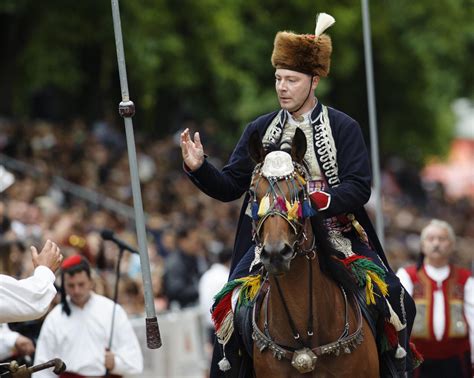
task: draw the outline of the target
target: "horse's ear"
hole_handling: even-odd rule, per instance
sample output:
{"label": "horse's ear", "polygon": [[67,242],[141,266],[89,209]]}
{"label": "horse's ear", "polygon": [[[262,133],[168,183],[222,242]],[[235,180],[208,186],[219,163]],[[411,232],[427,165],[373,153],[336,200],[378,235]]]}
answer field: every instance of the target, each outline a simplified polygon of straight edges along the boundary
{"label": "horse's ear", "polygon": [[259,163],[263,161],[265,156],[265,151],[262,143],[261,138],[257,130],[255,130],[251,135],[249,139],[248,146],[248,150],[251,157],[256,163]]}
{"label": "horse's ear", "polygon": [[307,142],[306,137],[304,133],[300,128],[296,128],[295,134],[292,142],[291,153],[291,154],[293,161],[300,163],[303,161],[307,148]]}

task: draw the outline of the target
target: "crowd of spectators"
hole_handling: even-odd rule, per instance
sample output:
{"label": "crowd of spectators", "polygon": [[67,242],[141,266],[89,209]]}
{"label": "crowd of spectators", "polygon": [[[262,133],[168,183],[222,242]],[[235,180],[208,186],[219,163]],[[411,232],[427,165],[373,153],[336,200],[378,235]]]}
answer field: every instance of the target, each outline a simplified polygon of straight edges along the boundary
{"label": "crowd of spectators", "polygon": [[[132,245],[136,245],[134,222],[98,204],[92,204],[63,191],[52,178],[57,176],[133,207],[126,142],[122,127],[106,120],[88,124],[79,119],[63,124],[40,121],[19,123],[3,118],[0,122],[0,153],[33,168],[20,171],[0,160],[0,164],[14,174],[15,181],[0,194],[0,272],[22,278],[32,273],[31,258],[25,248],[30,245],[41,245],[45,239],[56,240],[65,256],[78,252],[89,258],[96,273],[96,292],[112,297],[115,277],[114,272],[118,252],[115,244],[101,240],[100,233],[105,228],[114,230],[118,236]],[[232,247],[240,203],[222,203],[209,198],[194,187],[183,172],[178,137],[180,129],[164,137],[153,139],[136,132],[138,161],[144,209],[147,215],[148,245],[157,311],[165,311],[175,304],[182,307],[198,303],[198,276],[217,260],[218,253]],[[447,198],[440,183],[423,182],[417,172],[398,157],[389,159],[383,164],[382,183],[386,254],[394,269],[414,261],[419,251],[419,232],[432,217],[447,220],[453,227],[458,237],[456,262],[471,269],[474,238],[474,198]],[[138,256],[126,254],[122,263],[119,300],[130,316],[143,316],[143,293]],[[206,145],[206,153],[218,167],[224,165],[230,153],[209,133],[201,132],[216,126],[211,122],[204,125],[187,124],[182,126],[200,130]],[[194,277],[176,287],[177,274],[183,269],[171,270],[177,265],[172,256],[179,254],[188,255],[185,272],[193,272]],[[178,239],[192,234],[192,241],[186,246]],[[373,212],[373,203],[369,202],[368,209]],[[171,293],[169,287],[174,285]]]}

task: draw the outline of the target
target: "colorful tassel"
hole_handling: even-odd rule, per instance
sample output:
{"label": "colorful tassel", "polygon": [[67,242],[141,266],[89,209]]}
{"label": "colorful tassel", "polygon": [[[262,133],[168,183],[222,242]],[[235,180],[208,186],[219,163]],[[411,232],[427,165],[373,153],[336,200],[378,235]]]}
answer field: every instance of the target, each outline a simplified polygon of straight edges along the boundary
{"label": "colorful tassel", "polygon": [[286,201],[284,197],[280,196],[278,196],[276,202],[276,208],[281,212],[287,212],[287,210]]}
{"label": "colorful tassel", "polygon": [[232,297],[232,290],[223,297],[221,299],[213,309],[211,314],[214,325],[216,330],[219,330],[224,320],[228,314],[232,309],[231,299]]}
{"label": "colorful tassel", "polygon": [[270,201],[269,194],[268,194],[264,196],[261,201],[260,204],[258,211],[258,215],[259,217],[263,217],[268,211],[270,206]]}
{"label": "colorful tassel", "polygon": [[230,370],[231,368],[230,362],[228,360],[225,356],[218,362],[218,366],[220,370],[224,372]]}
{"label": "colorful tassel", "polygon": [[303,209],[301,204],[298,200],[298,218],[301,219],[303,218]]}
{"label": "colorful tassel", "polygon": [[303,203],[303,218],[308,218],[316,215],[318,213],[312,208],[311,203],[309,200],[305,200]]}
{"label": "colorful tassel", "polygon": [[306,181],[300,174],[296,174],[296,177],[299,182],[302,186],[305,186],[306,185]]}
{"label": "colorful tassel", "polygon": [[399,344],[398,345],[395,354],[395,358],[400,359],[406,357],[407,353],[405,349]]}
{"label": "colorful tassel", "polygon": [[255,222],[256,221],[259,219],[258,213],[259,207],[257,202],[255,201],[253,203],[252,201],[252,206],[251,208],[252,214],[252,218]]}
{"label": "colorful tassel", "polygon": [[380,335],[380,346],[379,344],[380,353],[384,353],[390,350],[390,345],[389,345],[387,336],[383,333],[384,334]]}
{"label": "colorful tassel", "polygon": [[233,320],[234,320],[232,311],[229,311],[226,316],[223,320],[219,328],[215,332],[216,336],[221,344],[225,345],[230,339],[234,330],[234,325]]}
{"label": "colorful tassel", "polygon": [[387,338],[388,344],[390,347],[390,349],[394,349],[398,344],[398,335],[396,330],[394,326],[389,322],[388,321],[384,321],[384,333]]}
{"label": "colorful tassel", "polygon": [[369,275],[372,281],[379,289],[381,293],[384,297],[388,295],[388,285],[381,279],[379,275],[374,272],[370,271],[367,271],[367,275]]}
{"label": "colorful tassel", "polygon": [[360,287],[365,287],[366,291],[366,300],[367,304],[375,304],[374,284],[376,285],[384,297],[388,295],[388,286],[385,281],[385,276],[386,272],[380,267],[375,264],[372,260],[366,257],[357,255],[354,255],[341,260],[346,267],[351,270],[357,282]]}
{"label": "colorful tassel", "polygon": [[388,300],[386,300],[386,303],[388,307],[390,314],[390,318],[389,322],[395,327],[396,331],[400,331],[402,330],[407,326],[401,322],[400,319],[393,309]]}
{"label": "colorful tassel", "polygon": [[[248,303],[254,299],[258,292],[261,284],[261,275],[256,275],[254,276],[249,276],[236,279],[227,283],[214,298],[215,300],[211,315],[214,323],[216,336],[221,344],[225,345],[230,338],[234,330],[233,320],[234,320],[232,308],[232,299],[234,292],[239,296],[238,297],[237,306]],[[235,291],[239,287],[239,293],[235,292]]]}
{"label": "colorful tassel", "polygon": [[298,200],[291,205],[287,202],[288,214],[288,218],[290,221],[298,219],[299,215],[298,213],[300,208]]}
{"label": "colorful tassel", "polygon": [[261,278],[260,274],[255,276],[248,276],[241,279],[242,284],[239,296],[238,306],[246,304],[254,299],[258,292],[260,288]]}
{"label": "colorful tassel", "polygon": [[375,304],[375,300],[372,281],[371,276],[367,274],[366,277],[366,301],[367,305],[374,304]]}
{"label": "colorful tassel", "polygon": [[416,348],[415,344],[411,342],[409,342],[409,345],[412,356],[413,362],[413,368],[416,368],[421,365],[421,364],[424,360],[423,356],[421,354]]}

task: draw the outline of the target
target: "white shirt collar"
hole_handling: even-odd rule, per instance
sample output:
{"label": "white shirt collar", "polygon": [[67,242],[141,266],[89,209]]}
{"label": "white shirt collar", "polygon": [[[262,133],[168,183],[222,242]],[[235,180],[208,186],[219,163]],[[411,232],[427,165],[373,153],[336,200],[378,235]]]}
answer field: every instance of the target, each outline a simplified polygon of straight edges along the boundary
{"label": "white shirt collar", "polygon": [[450,273],[450,269],[449,265],[438,268],[428,264],[424,264],[424,267],[426,272],[429,277],[435,281],[440,282],[441,282],[447,279]]}

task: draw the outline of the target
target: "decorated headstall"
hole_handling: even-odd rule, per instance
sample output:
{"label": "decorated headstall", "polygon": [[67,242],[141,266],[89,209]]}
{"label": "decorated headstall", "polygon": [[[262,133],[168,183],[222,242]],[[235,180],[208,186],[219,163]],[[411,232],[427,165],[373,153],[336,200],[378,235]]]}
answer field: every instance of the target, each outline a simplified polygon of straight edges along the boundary
{"label": "decorated headstall", "polygon": [[[289,223],[294,233],[298,235],[301,231],[305,219],[315,214],[315,210],[312,208],[308,194],[308,187],[307,180],[309,176],[307,169],[303,165],[292,160],[291,156],[287,152],[281,151],[273,151],[266,155],[265,160],[261,163],[257,164],[253,172],[252,177],[251,186],[249,190],[250,200],[251,216],[253,220],[253,234],[254,240],[258,241],[260,230],[263,224],[268,217],[276,215],[281,217]],[[263,180],[268,181],[268,186],[260,200],[256,197]]]}

